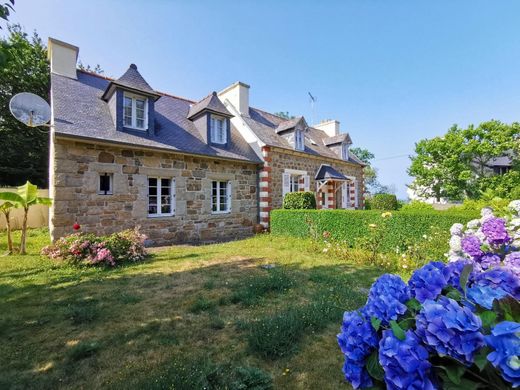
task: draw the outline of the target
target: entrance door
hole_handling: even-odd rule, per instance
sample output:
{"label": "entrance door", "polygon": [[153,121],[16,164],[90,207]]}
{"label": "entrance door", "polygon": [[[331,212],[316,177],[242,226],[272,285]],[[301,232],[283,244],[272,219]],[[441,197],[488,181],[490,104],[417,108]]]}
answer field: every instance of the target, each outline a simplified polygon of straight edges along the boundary
{"label": "entrance door", "polygon": [[349,196],[350,190],[350,183],[348,182],[344,182],[342,185],[341,189],[342,197],[342,208],[345,209],[351,208],[351,205],[349,200],[350,194]]}

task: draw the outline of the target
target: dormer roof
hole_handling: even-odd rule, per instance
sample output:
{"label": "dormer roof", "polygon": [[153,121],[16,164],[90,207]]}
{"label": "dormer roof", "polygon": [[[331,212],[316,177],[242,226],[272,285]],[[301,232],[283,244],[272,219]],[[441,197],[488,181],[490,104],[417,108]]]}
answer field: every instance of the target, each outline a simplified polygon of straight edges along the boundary
{"label": "dormer roof", "polygon": [[189,110],[187,118],[191,119],[195,117],[202,112],[207,111],[221,115],[227,117],[234,117],[227,109],[218,97],[215,91],[200,101],[191,106]]}
{"label": "dormer roof", "polygon": [[279,134],[280,133],[285,131],[290,130],[296,127],[300,124],[300,122],[304,129],[307,128],[307,124],[303,116],[293,118],[282,122],[276,127],[275,132]]}
{"label": "dormer roof", "polygon": [[151,88],[151,87],[142,76],[137,69],[137,67],[135,64],[131,64],[125,73],[119,78],[110,82],[102,97],[103,100],[108,100],[111,95],[116,87],[119,86],[123,88],[143,95],[148,96],[156,100],[161,96]]}
{"label": "dormer roof", "polygon": [[331,137],[327,137],[323,139],[324,144],[327,146],[335,145],[337,144],[344,143],[350,145],[352,144],[352,141],[348,133],[344,133]]}

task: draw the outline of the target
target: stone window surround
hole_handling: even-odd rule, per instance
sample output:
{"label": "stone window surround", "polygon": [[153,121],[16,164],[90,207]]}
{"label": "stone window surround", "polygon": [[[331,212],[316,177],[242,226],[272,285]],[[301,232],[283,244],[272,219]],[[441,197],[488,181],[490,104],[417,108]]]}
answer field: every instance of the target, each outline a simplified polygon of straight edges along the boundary
{"label": "stone window surround", "polygon": [[[105,172],[101,173],[100,171],[99,176],[98,185],[98,189],[97,194],[100,195],[106,196],[107,195],[113,195],[114,191],[114,186],[113,173]],[[108,185],[109,189],[107,190],[102,190],[101,187],[101,177],[105,177],[104,176],[108,177]]]}

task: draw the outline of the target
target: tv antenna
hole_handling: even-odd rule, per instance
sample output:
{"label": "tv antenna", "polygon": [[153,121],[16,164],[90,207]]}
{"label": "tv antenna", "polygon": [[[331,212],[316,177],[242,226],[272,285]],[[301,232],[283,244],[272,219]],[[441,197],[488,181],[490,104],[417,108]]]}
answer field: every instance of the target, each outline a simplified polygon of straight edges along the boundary
{"label": "tv antenna", "polygon": [[51,118],[51,110],[49,104],[44,99],[37,95],[27,92],[23,92],[17,94],[11,98],[9,105],[11,114],[18,120],[28,126],[31,127],[45,126],[50,127],[48,123]]}
{"label": "tv antenna", "polygon": [[312,124],[313,126],[316,122],[315,121],[315,104],[317,101],[317,97],[313,96],[309,91],[308,94],[310,98],[311,109],[312,115]]}

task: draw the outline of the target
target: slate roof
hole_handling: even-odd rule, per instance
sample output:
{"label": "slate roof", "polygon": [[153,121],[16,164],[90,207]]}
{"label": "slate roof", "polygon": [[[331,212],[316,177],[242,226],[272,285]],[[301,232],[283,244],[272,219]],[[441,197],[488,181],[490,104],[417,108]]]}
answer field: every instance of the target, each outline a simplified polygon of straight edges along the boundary
{"label": "slate roof", "polygon": [[276,133],[281,133],[281,132],[295,128],[299,122],[303,120],[304,124],[305,122],[304,118],[301,116],[299,117],[298,117],[286,120],[280,123],[279,124],[275,129]]}
{"label": "slate roof", "polygon": [[325,138],[324,140],[324,144],[328,146],[331,145],[339,144],[344,142],[348,144],[352,144],[351,138],[350,137],[348,133],[343,133],[332,137]]}
{"label": "slate roof", "polygon": [[496,157],[490,160],[487,165],[490,167],[508,167],[512,166],[513,162],[512,158],[509,155],[505,154],[505,155],[498,157]]}
{"label": "slate roof", "polygon": [[[262,110],[250,107],[249,110],[249,117],[243,115],[242,118],[261,141],[267,145],[294,150],[291,144],[283,137],[277,134],[276,130],[280,124],[286,121],[286,119],[266,112]],[[305,148],[304,152],[315,155],[319,155],[336,159],[340,159],[338,155],[325,144],[326,140],[329,139],[328,135],[323,131],[309,126],[304,133],[305,137]],[[349,154],[349,162],[361,165],[367,165],[351,152]],[[347,137],[351,138],[346,134]]]}
{"label": "slate roof", "polygon": [[315,177],[315,180],[348,180],[348,178],[329,165],[323,164],[322,164],[318,170],[318,171]]}
{"label": "slate roof", "polygon": [[[51,73],[51,88],[54,117],[55,132],[58,136],[80,138],[88,140],[106,141],[127,145],[148,147],[191,154],[261,163],[260,159],[235,128],[231,125],[231,139],[227,148],[222,148],[206,144],[193,123],[187,117],[192,101],[152,91],[160,97],[155,103],[155,130],[153,135],[138,131],[116,131],[109,109],[108,103],[101,99],[110,82],[115,82],[107,78],[78,70],[77,74],[78,80],[72,79]],[[129,82],[125,76],[123,82]]]}
{"label": "slate roof", "polygon": [[188,119],[192,119],[194,117],[198,114],[206,110],[228,117],[232,117],[233,116],[227,109],[218,97],[215,91],[191,107],[188,114]]}
{"label": "slate roof", "polygon": [[136,64],[131,64],[127,70],[119,79],[115,80],[111,80],[105,91],[103,95],[103,99],[107,99],[113,90],[115,86],[119,85],[128,88],[132,90],[138,91],[155,98],[156,99],[161,96],[155,92],[138,71]]}

